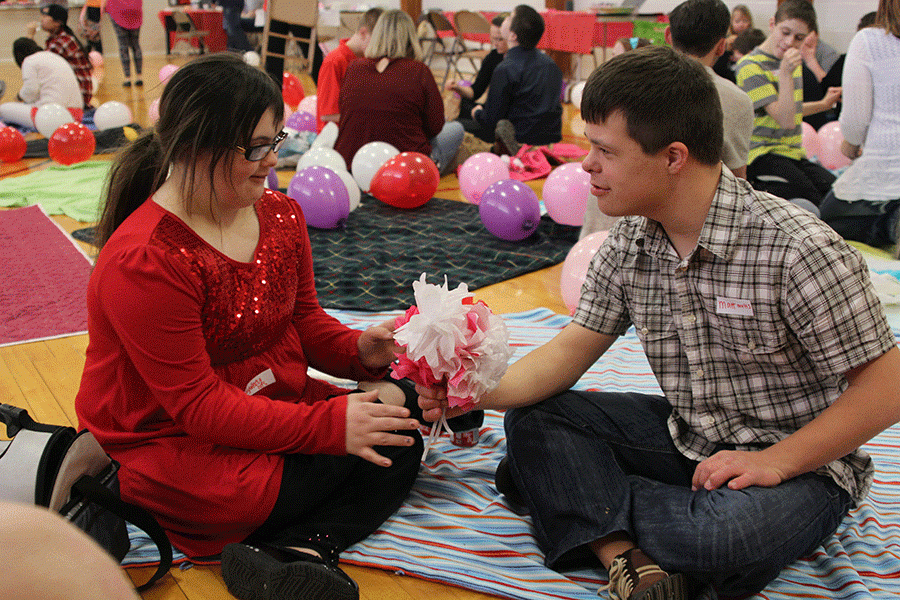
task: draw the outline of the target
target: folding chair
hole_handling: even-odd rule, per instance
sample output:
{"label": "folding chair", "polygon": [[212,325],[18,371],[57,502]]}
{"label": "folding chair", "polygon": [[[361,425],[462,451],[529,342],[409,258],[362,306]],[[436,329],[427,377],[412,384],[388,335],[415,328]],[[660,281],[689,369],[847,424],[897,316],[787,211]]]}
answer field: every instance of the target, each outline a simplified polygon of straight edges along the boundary
{"label": "folding chair", "polygon": [[[314,56],[317,44],[318,0],[269,0],[262,40],[261,61],[268,72],[267,58],[276,57],[283,65],[289,61],[298,61],[301,65],[300,70],[312,73]],[[291,54],[287,52],[287,43],[290,38],[298,42],[299,54]],[[308,29],[308,35],[298,34],[297,26]],[[301,44],[306,44],[306,53],[304,54]]]}
{"label": "folding chair", "polygon": [[[430,66],[435,55],[439,54],[444,57],[447,64],[441,87],[445,84],[452,70],[459,72],[456,64],[457,54],[465,50],[465,46],[461,46],[458,34],[454,27],[441,10],[433,9],[426,12],[425,21],[430,25],[434,32],[434,37],[420,38],[420,43],[430,42],[430,46],[425,52],[424,62]],[[444,37],[440,34],[444,32]]]}
{"label": "folding chair", "polygon": [[205,54],[205,48],[204,40],[209,33],[209,31],[197,29],[190,15],[180,10],[173,10],[171,15],[174,25],[174,30],[172,33],[172,43],[168,54],[171,54],[178,41],[183,40],[192,45],[191,40],[197,40],[197,47],[200,54]]}
{"label": "folding chair", "polygon": [[[486,57],[491,49],[485,47],[486,43],[482,42],[473,42],[480,45],[475,48],[470,47],[472,41],[465,36],[486,36],[485,40],[490,40],[490,23],[481,13],[462,9],[454,14],[454,25],[461,50],[457,52],[455,64],[457,75],[462,76],[458,67],[460,59],[468,59],[473,68],[473,73],[477,73],[481,61]],[[479,64],[474,63],[477,58],[479,60]]]}

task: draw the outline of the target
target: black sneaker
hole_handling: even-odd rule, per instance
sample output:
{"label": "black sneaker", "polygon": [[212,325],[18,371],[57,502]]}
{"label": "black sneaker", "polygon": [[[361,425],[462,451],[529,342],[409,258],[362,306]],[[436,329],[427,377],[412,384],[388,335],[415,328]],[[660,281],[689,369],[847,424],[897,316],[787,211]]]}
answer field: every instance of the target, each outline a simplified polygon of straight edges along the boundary
{"label": "black sneaker", "polygon": [[138,78],[134,83],[135,86],[141,87],[143,86],[143,82],[142,79]]}
{"label": "black sneaker", "polygon": [[278,548],[265,548],[244,544],[228,544],[223,550],[221,557],[221,572],[229,592],[239,600],[279,600],[283,599],[300,600],[359,600],[359,586],[338,567],[317,556],[294,550]]}
{"label": "black sneaker", "polygon": [[122,87],[130,87],[132,86],[132,82],[130,80],[126,80],[122,82]]}

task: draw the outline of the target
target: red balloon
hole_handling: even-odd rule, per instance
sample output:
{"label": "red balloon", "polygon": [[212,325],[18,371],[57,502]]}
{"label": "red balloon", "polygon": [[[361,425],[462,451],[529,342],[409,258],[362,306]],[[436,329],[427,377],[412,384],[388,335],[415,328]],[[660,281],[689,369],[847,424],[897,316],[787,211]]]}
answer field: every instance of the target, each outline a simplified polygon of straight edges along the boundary
{"label": "red balloon", "polygon": [[301,83],[291,72],[284,72],[283,77],[282,94],[284,102],[294,108],[298,106],[300,102],[305,96]]}
{"label": "red balloon", "polygon": [[87,160],[93,155],[96,143],[93,133],[86,127],[79,123],[68,123],[57,128],[48,141],[48,151],[51,158],[60,164],[69,165]]}
{"label": "red balloon", "polygon": [[403,152],[384,163],[375,174],[370,185],[370,193],[379,200],[395,207],[409,209],[421,206],[433,197],[437,189],[440,177],[437,167],[429,157],[417,152]]}
{"label": "red balloon", "polygon": [[0,162],[9,163],[20,161],[24,155],[27,149],[27,145],[22,133],[12,127],[8,126],[0,129]]}

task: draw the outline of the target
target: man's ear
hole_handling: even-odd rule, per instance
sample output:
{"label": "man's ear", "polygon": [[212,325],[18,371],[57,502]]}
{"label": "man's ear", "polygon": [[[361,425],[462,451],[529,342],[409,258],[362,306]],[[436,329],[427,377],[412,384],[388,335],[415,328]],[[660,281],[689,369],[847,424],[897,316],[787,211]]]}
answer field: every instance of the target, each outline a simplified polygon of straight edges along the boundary
{"label": "man's ear", "polygon": [[717,44],[714,49],[715,55],[717,57],[722,56],[725,51],[727,42],[726,38],[722,38]]}
{"label": "man's ear", "polygon": [[670,174],[675,174],[681,171],[687,163],[690,154],[685,144],[681,142],[672,142],[665,148],[668,169]]}
{"label": "man's ear", "polygon": [[770,32],[773,31],[774,31],[776,24],[774,16],[772,17],[770,17],[769,24]]}
{"label": "man's ear", "polygon": [[667,45],[672,46],[672,40],[671,27],[667,25],[665,29],[664,36],[665,41]]}

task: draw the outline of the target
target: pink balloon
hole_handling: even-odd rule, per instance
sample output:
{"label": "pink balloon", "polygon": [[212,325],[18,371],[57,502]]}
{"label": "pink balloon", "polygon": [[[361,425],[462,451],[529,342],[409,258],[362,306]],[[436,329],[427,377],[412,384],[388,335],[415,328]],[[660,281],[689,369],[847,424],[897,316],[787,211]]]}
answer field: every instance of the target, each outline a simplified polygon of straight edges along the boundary
{"label": "pink balloon", "polygon": [[507,164],[501,160],[499,156],[488,152],[483,152],[472,155],[465,160],[458,173],[461,191],[468,201],[475,204],[479,204],[483,193],[490,185],[498,181],[510,178],[509,168]]}
{"label": "pink balloon", "polygon": [[536,193],[525,183],[510,179],[505,179],[492,184],[483,192],[479,206],[479,214],[482,222],[491,233],[499,238],[509,241],[519,241],[533,234],[540,222],[540,208]]}
{"label": "pink balloon", "polygon": [[821,149],[821,141],[818,133],[813,126],[803,120],[802,125],[802,145],[809,160],[819,156]]}
{"label": "pink balloon", "polygon": [[310,95],[303,98],[298,105],[297,111],[302,112],[307,112],[316,116],[317,112],[317,95]]}
{"label": "pink balloon", "polygon": [[152,101],[148,107],[148,118],[151,123],[155,123],[159,118],[159,109],[160,99],[158,98]]}
{"label": "pink balloon", "polygon": [[177,71],[179,67],[175,65],[171,64],[167,64],[160,68],[158,77],[161,83],[166,83],[175,71]]}
{"label": "pink balloon", "polygon": [[549,215],[555,222],[566,225],[579,226],[583,223],[587,202],[590,196],[590,175],[584,171],[579,162],[562,164],[552,171],[545,181],[542,192],[542,198]]}
{"label": "pink balloon", "polygon": [[852,161],[847,157],[841,153],[840,148],[844,139],[841,132],[839,122],[833,121],[822,126],[818,132],[820,143],[819,159],[822,165],[827,168],[833,170],[849,165]]}
{"label": "pink balloon", "polygon": [[585,280],[590,263],[597,251],[608,236],[608,231],[599,231],[586,236],[573,246],[569,252],[563,264],[560,282],[562,300],[572,314],[580,301],[582,286]]}

